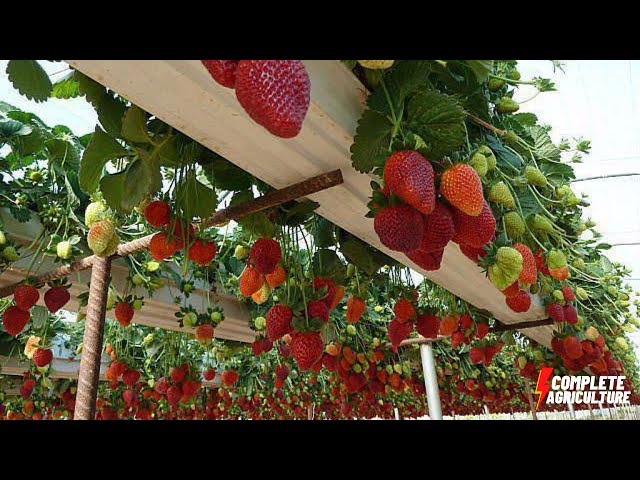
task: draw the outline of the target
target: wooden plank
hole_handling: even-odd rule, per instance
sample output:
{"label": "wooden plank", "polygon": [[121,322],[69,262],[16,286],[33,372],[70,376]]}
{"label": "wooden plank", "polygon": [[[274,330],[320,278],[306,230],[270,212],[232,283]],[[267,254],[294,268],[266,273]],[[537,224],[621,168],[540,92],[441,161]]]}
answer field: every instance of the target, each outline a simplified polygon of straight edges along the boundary
{"label": "wooden plank", "polygon": [[[503,295],[488,281],[481,269],[462,254],[457,245],[450,243],[445,252],[440,271],[427,272],[419,268],[402,254],[390,251],[381,245],[373,228],[373,220],[365,218],[372,176],[360,174],[352,168],[349,153],[358,119],[364,108],[367,92],[354,76],[337,61],[304,61],[311,78],[311,105],[302,130],[296,138],[285,140],[277,138],[252,121],[237,102],[234,91],[216,84],[198,60],[162,60],[140,61],[104,60],[67,60],[69,64],[191,137],[272,186],[279,188],[323,172],[338,168],[343,172],[344,184],[308,197],[322,204],[318,213],[361,239],[393,257],[475,306],[491,311],[497,319],[506,324],[545,318],[544,310],[538,298],[534,298],[532,308],[525,314],[515,314],[506,306]],[[538,342],[549,345],[551,328],[547,327],[527,329],[525,333]]]}

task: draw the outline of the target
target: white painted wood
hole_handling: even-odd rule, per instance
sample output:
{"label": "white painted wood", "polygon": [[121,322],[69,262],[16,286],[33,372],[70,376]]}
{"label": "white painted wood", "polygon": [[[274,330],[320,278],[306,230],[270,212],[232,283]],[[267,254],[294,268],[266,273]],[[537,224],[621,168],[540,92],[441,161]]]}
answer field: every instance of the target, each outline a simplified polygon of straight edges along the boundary
{"label": "white painted wood", "polygon": [[[304,61],[311,78],[311,105],[302,130],[296,138],[285,140],[275,137],[251,120],[238,103],[233,90],[217,85],[198,60],[162,60],[140,61],[104,60],[67,60],[70,65],[131,101],[277,189],[320,173],[341,168],[345,183],[309,197],[321,204],[318,213],[363,240],[412,268],[475,306],[491,311],[497,319],[507,324],[544,318],[545,314],[539,299],[535,298],[531,310],[525,314],[516,314],[507,307],[503,296],[486,278],[481,269],[463,255],[454,243],[447,247],[439,272],[429,272],[420,269],[402,254],[390,251],[381,245],[373,228],[373,220],[365,218],[372,177],[358,173],[352,168],[349,153],[358,119],[364,107],[367,92],[356,78],[337,61]],[[545,346],[550,344],[550,326],[522,331]]]}

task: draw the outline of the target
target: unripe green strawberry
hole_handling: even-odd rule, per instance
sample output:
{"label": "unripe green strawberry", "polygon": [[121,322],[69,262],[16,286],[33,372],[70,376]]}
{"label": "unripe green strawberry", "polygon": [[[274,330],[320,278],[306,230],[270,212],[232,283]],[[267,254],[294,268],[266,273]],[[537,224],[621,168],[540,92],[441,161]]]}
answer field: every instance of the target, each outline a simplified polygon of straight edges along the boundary
{"label": "unripe green strawberry", "polygon": [[544,353],[542,350],[538,349],[537,349],[533,351],[533,355],[535,360],[540,361],[544,360]]}
{"label": "unripe green strawberry", "polygon": [[139,299],[135,299],[132,303],[132,306],[134,310],[140,310],[143,306],[143,300]]}
{"label": "unripe green strawberry", "polygon": [[72,255],[72,246],[70,242],[68,241],[62,241],[57,244],[56,248],[56,252],[58,256],[62,259],[67,259],[71,257]]}
{"label": "unripe green strawberry", "polygon": [[523,258],[519,251],[510,247],[500,247],[497,251],[494,264],[489,267],[488,271],[490,281],[500,290],[504,290],[516,281],[520,275],[523,267]]}
{"label": "unripe green strawberry", "polygon": [[6,261],[10,262],[14,262],[18,260],[19,256],[16,250],[12,245],[7,245],[2,251],[2,256]]}
{"label": "unripe green strawberry", "polygon": [[355,276],[356,268],[354,264],[349,263],[347,267],[347,277],[352,277],[354,274]]}
{"label": "unripe green strawberry", "polygon": [[259,330],[264,330],[266,326],[266,318],[261,316],[259,317],[257,317],[254,322],[255,328]]}
{"label": "unripe green strawberry", "polygon": [[197,321],[197,314],[194,312],[187,312],[182,319],[183,321],[183,325],[187,327],[193,327],[196,325]]}
{"label": "unripe green strawberry", "polygon": [[3,231],[0,230],[0,246],[3,246],[6,242],[6,237]]}
{"label": "unripe green strawberry", "polygon": [[592,228],[596,226],[596,222],[592,221],[594,220],[588,219],[586,223],[587,228]]}
{"label": "unripe green strawberry", "polygon": [[503,140],[505,144],[510,145],[514,145],[518,144],[521,139],[520,138],[515,132],[511,131],[507,131],[507,133],[503,136]]}
{"label": "unripe green strawberry", "polygon": [[241,260],[247,257],[249,253],[249,249],[246,247],[242,245],[237,245],[235,248],[234,253],[234,257],[239,260]]}
{"label": "unripe green strawberry", "polygon": [[113,290],[109,287],[107,297],[106,307],[108,310],[114,307],[115,305],[116,299],[117,301],[116,295]]}
{"label": "unripe green strawberry", "polygon": [[577,259],[576,257],[572,263],[572,264],[574,267],[581,270],[582,269],[585,267],[585,263],[583,259],[578,257]]}
{"label": "unripe green strawberry", "polygon": [[551,269],[556,269],[561,268],[567,265],[567,261],[565,256],[563,252],[558,250],[551,250],[547,256],[547,266]]}
{"label": "unripe green strawberry", "polygon": [[393,367],[393,371],[394,369],[395,373],[401,374],[402,372],[402,368],[401,364],[394,364]]}
{"label": "unripe green strawberry", "polygon": [[520,369],[524,369],[527,363],[527,361],[526,357],[522,356],[520,356],[517,358],[519,370]]}
{"label": "unripe green strawberry", "polygon": [[509,80],[519,81],[521,77],[521,75],[519,71],[517,70],[513,70],[507,74],[507,78],[511,79]]}
{"label": "unripe green strawberry", "polygon": [[358,63],[365,68],[377,70],[390,68],[393,64],[395,60],[358,60]]}
{"label": "unripe green strawberry", "polygon": [[545,175],[539,170],[533,166],[527,165],[524,170],[524,175],[526,179],[528,184],[540,187],[543,187],[547,185],[547,179]]}
{"label": "unripe green strawberry", "polygon": [[484,177],[488,171],[488,165],[486,157],[480,152],[476,151],[470,158],[469,163],[474,169],[480,177]]}
{"label": "unripe green strawberry", "polygon": [[557,290],[557,289],[552,292],[552,296],[558,301],[564,301],[564,296],[561,290]]}
{"label": "unripe green strawberry", "polygon": [[91,202],[87,207],[85,211],[85,225],[90,228],[94,224],[99,221],[103,219],[106,213],[106,205],[102,202]]}
{"label": "unripe green strawberry", "polygon": [[509,113],[513,113],[518,111],[520,107],[518,103],[511,98],[505,96],[500,99],[496,104],[496,111],[499,113],[505,114]]}
{"label": "unripe green strawberry", "polygon": [[105,250],[101,255],[107,257],[115,254],[120,243],[120,238],[118,234],[114,233],[109,242],[106,249]]}
{"label": "unripe green strawberry", "polygon": [[132,278],[132,283],[136,286],[140,286],[144,284],[144,278],[143,276],[139,274],[135,274]]}
{"label": "unripe green strawberry", "polygon": [[581,287],[577,287],[575,291],[575,295],[581,300],[587,300],[589,297],[588,293]]}
{"label": "unripe green strawberry", "polygon": [[374,306],[374,310],[376,313],[380,313],[385,308],[381,307],[383,306],[378,305]]}
{"label": "unripe green strawberry", "polygon": [[106,219],[93,223],[87,236],[87,241],[90,249],[97,255],[102,255],[107,250],[112,238],[115,234],[115,226],[110,220]]}
{"label": "unripe green strawberry", "polygon": [[357,364],[354,364],[352,368],[355,373],[361,373],[362,371],[362,366],[360,364],[356,363]]}
{"label": "unripe green strawberry", "polygon": [[504,216],[505,227],[508,237],[513,240],[518,239],[525,234],[526,228],[524,221],[520,215],[516,212],[507,212]]}
{"label": "unripe green strawberry", "polygon": [[346,330],[349,335],[355,335],[356,333],[356,329],[355,325],[351,325],[351,324],[347,326]]}
{"label": "unripe green strawberry", "polygon": [[154,272],[157,271],[160,266],[160,263],[155,261],[150,261],[146,263],[145,266],[146,271],[150,272]]}
{"label": "unripe green strawberry", "polygon": [[385,369],[389,375],[393,374],[394,372],[393,366],[389,364],[385,366]]}
{"label": "unripe green strawberry", "polygon": [[627,351],[629,347],[627,342],[624,337],[617,337],[615,340],[615,346],[621,350],[623,351]]}
{"label": "unripe green strawberry", "polygon": [[495,92],[501,89],[505,84],[505,80],[500,79],[496,78],[490,78],[487,84],[488,88],[491,92]]}
{"label": "unripe green strawberry", "polygon": [[478,148],[478,152],[484,155],[487,162],[488,171],[492,170],[496,167],[497,161],[494,153],[488,145],[483,145]]}
{"label": "unripe green strawberry", "polygon": [[490,190],[488,198],[495,203],[499,204],[509,209],[515,208],[515,201],[513,196],[508,186],[504,182],[500,181],[492,186]]}
{"label": "unripe green strawberry", "polygon": [[542,232],[549,233],[554,233],[553,225],[547,218],[539,214],[535,214],[534,216],[530,217],[530,227],[535,230]]}

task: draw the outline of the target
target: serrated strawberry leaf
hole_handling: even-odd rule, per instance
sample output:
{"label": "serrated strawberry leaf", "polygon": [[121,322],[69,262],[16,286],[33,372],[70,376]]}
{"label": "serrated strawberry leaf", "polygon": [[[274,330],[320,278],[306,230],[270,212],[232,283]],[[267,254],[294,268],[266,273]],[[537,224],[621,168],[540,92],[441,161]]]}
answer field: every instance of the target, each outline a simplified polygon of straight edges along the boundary
{"label": "serrated strawberry leaf", "polygon": [[145,112],[135,105],[131,105],[127,110],[122,119],[122,124],[121,133],[124,138],[135,143],[150,143],[150,139],[147,130],[147,116]]}
{"label": "serrated strawberry leaf", "polygon": [[466,131],[464,122],[466,115],[464,110],[456,100],[451,97],[436,91],[421,91],[412,97],[408,104],[408,112],[409,129],[419,135],[429,146],[429,155],[436,160],[458,148],[464,143]]}
{"label": "serrated strawberry leaf", "polygon": [[20,93],[28,98],[37,102],[42,102],[48,99],[52,91],[52,84],[46,72],[38,62],[34,60],[10,60],[7,65],[6,70],[9,79],[13,85]]}
{"label": "serrated strawberry leaf", "polygon": [[404,108],[404,103],[407,97],[424,85],[431,70],[431,66],[429,62],[425,60],[410,60],[397,62],[394,66],[384,77],[384,84],[379,85],[375,92],[368,97],[367,105],[372,109],[387,115],[395,115],[398,119],[402,118],[402,112]]}
{"label": "serrated strawberry leaf", "polygon": [[81,95],[78,82],[75,78],[76,72],[72,71],[61,78],[57,81],[53,85],[51,96],[52,98],[63,99],[75,98]]}
{"label": "serrated strawberry leaf", "polygon": [[208,218],[215,210],[217,206],[217,198],[215,190],[206,186],[197,179],[194,172],[190,171],[177,185],[175,191],[176,203],[188,219],[195,216],[204,219]]}
{"label": "serrated strawberry leaf", "polygon": [[473,71],[479,83],[484,82],[493,71],[493,60],[464,60],[467,64]]}
{"label": "serrated strawberry leaf", "polygon": [[82,157],[80,164],[79,178],[80,186],[85,193],[92,193],[98,188],[99,182],[102,176],[104,167],[107,162],[126,155],[127,151],[112,137],[103,131],[100,127],[97,127]]}
{"label": "serrated strawberry leaf", "polygon": [[362,173],[369,173],[377,166],[381,165],[390,153],[389,149],[393,127],[393,125],[385,115],[373,110],[366,110],[359,121],[354,141],[350,149],[353,166],[356,170]]}

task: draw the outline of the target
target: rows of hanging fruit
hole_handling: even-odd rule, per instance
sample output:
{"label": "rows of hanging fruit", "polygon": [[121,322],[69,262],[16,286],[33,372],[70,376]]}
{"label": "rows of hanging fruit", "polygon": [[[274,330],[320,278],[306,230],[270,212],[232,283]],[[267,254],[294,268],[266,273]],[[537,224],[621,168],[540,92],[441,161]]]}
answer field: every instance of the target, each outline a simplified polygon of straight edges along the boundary
{"label": "rows of hanging fruit", "polygon": [[[49,126],[36,115],[0,101],[0,282],[18,270],[25,278],[10,296],[0,299],[0,419],[61,419],[73,417],[77,381],[58,377],[55,362],[80,359],[89,290],[88,279],[76,273],[41,284],[37,276],[90,255],[112,256],[120,245],[152,234],[149,247],[116,261],[126,269],[123,282],[110,282],[96,419],[190,419],[395,418],[420,418],[428,413],[419,347],[402,343],[414,337],[432,338],[443,414],[479,415],[486,404],[494,414],[529,411],[526,382],[536,383],[541,367],[553,367],[557,374],[625,375],[634,405],[638,403],[638,363],[627,335],[639,325],[632,290],[625,282],[631,271],[609,260],[594,221],[581,217],[588,200],[572,192],[573,168],[590,150],[590,141],[580,138],[554,142],[534,114],[521,111],[513,93],[525,87],[536,94],[556,90],[549,78],[522,79],[516,61],[402,60],[341,61],[369,93],[350,151],[353,169],[371,178],[371,196],[366,217],[384,248],[405,254],[402,264],[315,213],[318,203],[294,200],[219,226],[206,222],[216,210],[244,203],[273,190],[270,186],[78,71],[69,68],[50,78],[38,61],[11,60],[5,72],[16,89],[31,100],[83,98],[97,111],[96,131],[80,137],[64,125]],[[283,142],[304,129],[314,83],[300,60],[203,60],[198,65],[211,79],[210,89],[230,89],[248,117]],[[479,309],[409,270],[434,271],[444,268],[442,259],[461,251],[501,293],[515,319],[540,304],[553,323],[553,339],[544,346],[515,330],[501,331],[491,312]],[[253,340],[250,344],[228,339],[221,332],[230,315],[225,302],[241,304],[248,317],[240,319]],[[159,295],[176,317],[170,329],[137,322]],[[22,376],[3,372],[5,366],[18,362]],[[26,241],[23,231],[36,231]]]}

